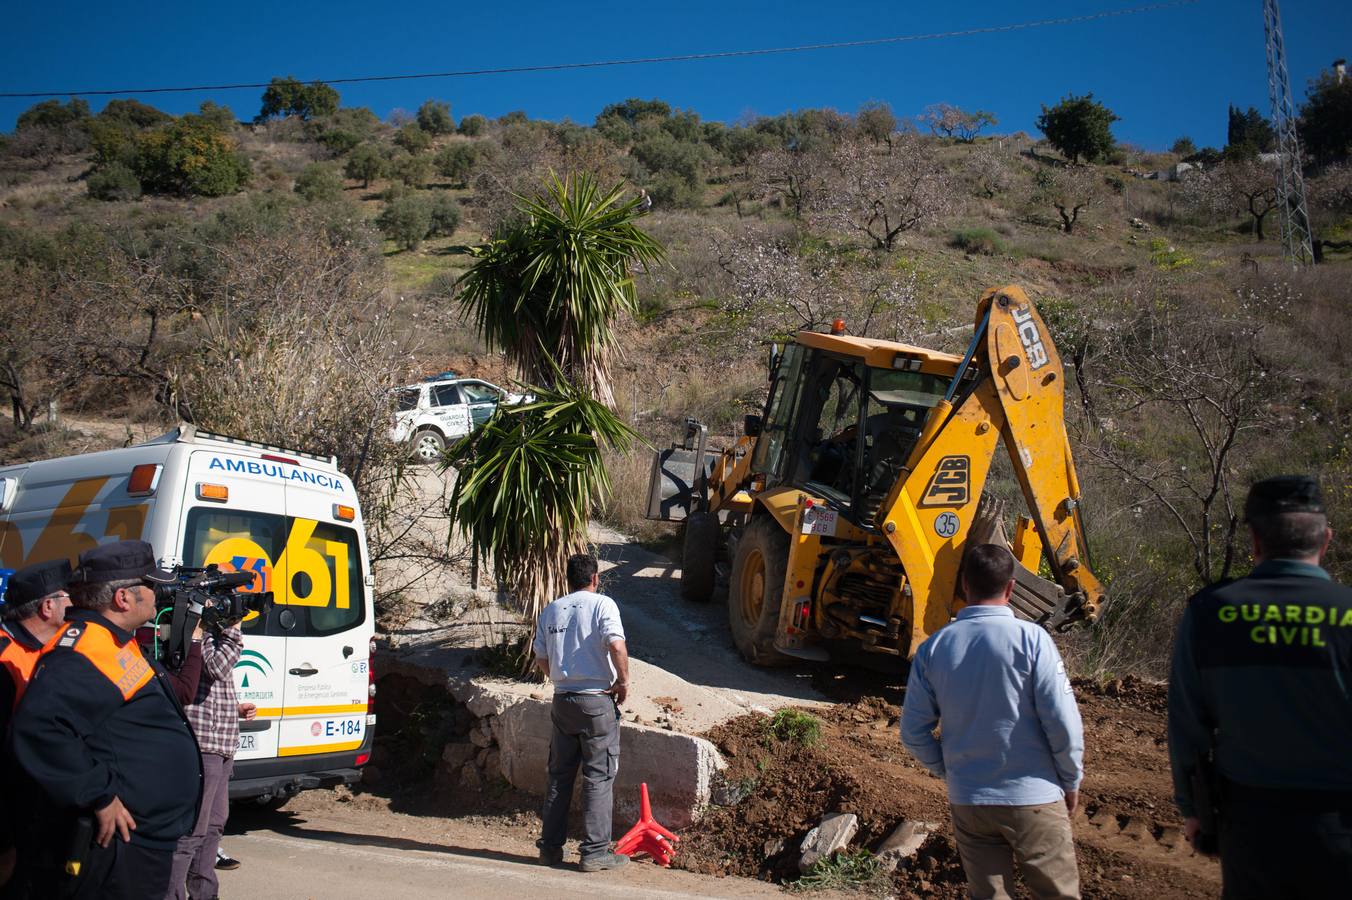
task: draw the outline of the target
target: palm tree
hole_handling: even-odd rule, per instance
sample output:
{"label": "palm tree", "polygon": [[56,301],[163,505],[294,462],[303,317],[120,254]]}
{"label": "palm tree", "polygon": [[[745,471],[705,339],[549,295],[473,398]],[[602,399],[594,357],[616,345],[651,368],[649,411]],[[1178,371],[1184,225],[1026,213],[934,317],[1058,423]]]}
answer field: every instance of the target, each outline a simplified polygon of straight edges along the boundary
{"label": "palm tree", "polygon": [[543,196],[523,201],[518,208],[528,218],[522,226],[502,232],[471,252],[478,260],[459,281],[459,300],[490,350],[501,350],[518,366],[524,379],[537,384],[552,383],[556,366],[566,380],[584,387],[609,407],[613,405],[608,362],[615,343],[614,322],[621,314],[637,312],[637,298],[632,273],[634,266],[646,268],[665,260],[662,246],[633,223],[643,212],[643,196],[621,203],[622,187],[618,185],[603,196],[594,178],[586,173],[551,179]]}
{"label": "palm tree", "polygon": [[517,365],[535,400],[519,407],[501,407],[482,429],[448,450],[447,462],[460,470],[450,501],[452,523],[483,558],[492,560],[496,579],[512,591],[523,614],[532,625],[545,604],[561,593],[567,556],[585,549],[590,510],[607,496],[611,487],[601,456],[605,448],[627,451],[636,435],[614,414],[609,368],[617,317],[638,309],[632,270],[664,261],[663,248],[636,225],[642,197],[622,203],[619,185],[603,195],[592,177],[583,174],[551,179],[543,195],[520,203],[525,223],[502,232],[471,252],[478,260],[458,282],[460,303],[490,350],[501,350]]}

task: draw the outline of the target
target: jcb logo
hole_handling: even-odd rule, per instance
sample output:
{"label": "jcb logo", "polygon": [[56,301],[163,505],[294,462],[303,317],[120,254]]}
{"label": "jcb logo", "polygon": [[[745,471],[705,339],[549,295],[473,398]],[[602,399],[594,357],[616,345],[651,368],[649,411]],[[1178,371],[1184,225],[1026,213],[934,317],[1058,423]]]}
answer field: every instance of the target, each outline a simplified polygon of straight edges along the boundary
{"label": "jcb logo", "polygon": [[969,497],[969,475],[970,467],[969,456],[944,456],[939,462],[938,466],[927,487],[920,503],[920,507],[953,506],[962,506],[967,504]]}
{"label": "jcb logo", "polygon": [[1018,333],[1027,354],[1031,369],[1035,371],[1048,363],[1049,359],[1043,343],[1040,332],[1033,318],[1031,307],[1025,307],[1013,309],[1012,316],[1018,328]]}

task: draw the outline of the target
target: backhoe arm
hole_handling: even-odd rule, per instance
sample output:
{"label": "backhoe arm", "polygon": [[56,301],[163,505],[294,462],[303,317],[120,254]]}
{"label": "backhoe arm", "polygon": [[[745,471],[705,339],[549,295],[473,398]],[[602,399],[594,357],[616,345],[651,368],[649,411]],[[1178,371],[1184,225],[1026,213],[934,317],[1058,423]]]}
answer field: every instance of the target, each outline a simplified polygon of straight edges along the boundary
{"label": "backhoe arm", "polygon": [[982,367],[990,376],[1004,415],[1002,436],[1055,581],[1066,591],[1069,603],[1048,624],[1053,627],[1079,619],[1094,620],[1103,600],[1103,587],[1089,568],[1088,549],[1080,508],[1080,488],[1072,456],[1064,416],[1064,373],[1061,359],[1039,314],[1020,288],[1009,286],[986,292],[978,307],[978,322],[989,314]]}

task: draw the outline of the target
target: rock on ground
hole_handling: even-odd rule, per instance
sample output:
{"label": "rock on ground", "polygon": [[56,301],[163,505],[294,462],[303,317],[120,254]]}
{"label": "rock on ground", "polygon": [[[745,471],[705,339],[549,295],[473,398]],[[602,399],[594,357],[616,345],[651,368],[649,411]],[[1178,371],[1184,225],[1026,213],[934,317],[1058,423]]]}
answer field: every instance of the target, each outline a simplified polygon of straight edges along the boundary
{"label": "rock on ground", "polygon": [[827,857],[846,846],[858,830],[858,818],[852,813],[842,813],[825,816],[818,825],[808,832],[800,847],[802,854],[799,861],[799,869],[803,872],[808,872],[818,860]]}

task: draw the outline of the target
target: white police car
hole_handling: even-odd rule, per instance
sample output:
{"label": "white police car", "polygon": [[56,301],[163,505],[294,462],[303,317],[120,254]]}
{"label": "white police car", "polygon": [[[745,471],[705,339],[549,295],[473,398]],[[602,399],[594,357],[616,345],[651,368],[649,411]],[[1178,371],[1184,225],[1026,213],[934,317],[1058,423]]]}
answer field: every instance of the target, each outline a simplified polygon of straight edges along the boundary
{"label": "white police car", "polygon": [[448,442],[467,435],[491,416],[500,403],[517,404],[530,400],[528,396],[510,392],[491,383],[478,379],[457,377],[450,373],[444,373],[420,383],[399,389],[397,393],[395,420],[389,436],[396,442],[408,442],[414,459],[429,464],[439,459]]}

